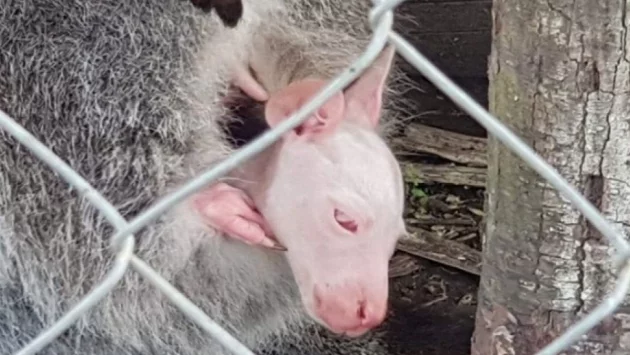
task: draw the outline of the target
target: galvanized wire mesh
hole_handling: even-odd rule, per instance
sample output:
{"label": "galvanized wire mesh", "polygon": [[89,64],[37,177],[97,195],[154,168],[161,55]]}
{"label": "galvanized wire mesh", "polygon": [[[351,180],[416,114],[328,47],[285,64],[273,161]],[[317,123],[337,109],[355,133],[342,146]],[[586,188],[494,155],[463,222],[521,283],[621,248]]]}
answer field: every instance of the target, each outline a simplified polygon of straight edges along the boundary
{"label": "galvanized wire mesh", "polygon": [[106,296],[119,281],[130,266],[166,295],[177,308],[234,354],[253,355],[251,351],[211,319],[182,294],[133,253],[135,241],[133,234],[157,218],[171,207],[229,172],[271,145],[285,133],[299,125],[333,95],[347,86],[371,64],[388,42],[395,46],[399,54],[415,67],[430,81],[453,101],[482,125],[488,131],[519,156],[567,198],[611,243],[616,249],[616,261],[621,267],[616,288],[598,307],[537,354],[542,355],[558,354],[612,313],[623,301],[630,288],[630,246],[623,234],[616,230],[597,210],[594,206],[527,145],[468,95],[404,39],[392,30],[393,18],[392,11],[405,0],[374,1],[374,7],[370,14],[370,21],[373,31],[372,39],[365,51],[354,63],[335,78],[311,100],[284,122],[234,153],[231,157],[189,182],[184,187],[161,200],[131,221],[126,221],[105,198],[50,150],[5,113],[0,110],[0,127],[14,137],[61,176],[68,183],[74,187],[100,211],[117,230],[112,239],[112,245],[117,255],[112,268],[106,277],[63,317],[33,340],[16,354],[23,355],[34,354],[44,348],[69,327],[85,312]]}

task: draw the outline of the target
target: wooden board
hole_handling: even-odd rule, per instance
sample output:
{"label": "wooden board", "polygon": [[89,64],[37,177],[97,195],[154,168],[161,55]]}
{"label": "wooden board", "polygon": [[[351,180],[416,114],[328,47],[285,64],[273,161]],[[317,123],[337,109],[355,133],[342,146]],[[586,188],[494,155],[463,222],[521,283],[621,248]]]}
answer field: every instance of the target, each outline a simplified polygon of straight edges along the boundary
{"label": "wooden board", "polygon": [[487,77],[487,57],[490,51],[491,37],[491,0],[450,1],[442,0],[409,0],[399,6],[397,10],[395,29],[403,34],[412,44],[450,76],[455,77]]}
{"label": "wooden board", "polygon": [[[487,60],[491,47],[491,0],[407,0],[396,9],[395,29],[483,106],[487,108]],[[428,125],[465,134],[477,136],[485,136],[485,130],[455,105],[429,82],[411,65],[401,59],[397,62],[417,84],[420,90],[408,91],[406,95],[412,103],[411,111],[419,115],[412,120]]]}

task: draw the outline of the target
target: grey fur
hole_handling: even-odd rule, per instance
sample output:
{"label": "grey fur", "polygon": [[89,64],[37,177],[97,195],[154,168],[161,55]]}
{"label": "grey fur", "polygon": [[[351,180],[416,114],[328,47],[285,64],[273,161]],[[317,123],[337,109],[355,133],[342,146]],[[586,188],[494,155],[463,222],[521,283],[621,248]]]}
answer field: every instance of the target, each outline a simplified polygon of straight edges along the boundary
{"label": "grey fur", "polygon": [[[229,63],[261,54],[280,62],[279,52],[256,52],[253,42],[283,43],[272,48],[292,54],[280,68],[294,64],[293,76],[314,70],[331,76],[359,54],[370,33],[365,23],[370,1],[322,0],[246,1],[243,19],[235,29],[225,29],[216,18],[195,10],[187,0],[0,0],[0,106],[82,175],[130,219],[159,198],[231,152],[215,118],[225,114],[217,101],[227,90],[226,75]],[[0,132],[0,353],[12,354],[56,320],[93,288],[110,268],[113,255],[107,245],[113,229],[86,201],[4,132]],[[137,235],[136,253],[242,341],[256,350],[287,347],[280,339],[299,343],[300,354],[362,353],[358,350],[375,342],[369,339],[353,341],[331,340],[326,351],[315,338],[302,336],[313,327],[303,313],[290,272],[281,256],[219,238],[192,221],[179,206]],[[42,354],[225,354],[210,337],[189,322],[175,307],[137,274],[129,270],[120,286]],[[278,85],[289,78],[269,78]],[[271,73],[280,74],[277,68],[264,68]]]}

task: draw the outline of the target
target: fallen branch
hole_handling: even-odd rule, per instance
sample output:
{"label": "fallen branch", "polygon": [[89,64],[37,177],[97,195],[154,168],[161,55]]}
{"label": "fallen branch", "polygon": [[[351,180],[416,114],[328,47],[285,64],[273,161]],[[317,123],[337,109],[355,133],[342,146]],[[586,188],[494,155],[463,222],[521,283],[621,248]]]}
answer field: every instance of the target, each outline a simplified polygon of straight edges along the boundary
{"label": "fallen branch", "polygon": [[473,226],[477,225],[476,221],[471,219],[457,218],[439,218],[428,215],[426,216],[422,216],[418,219],[417,217],[405,219],[406,223],[413,226],[431,226],[435,225],[446,226]]}
{"label": "fallen branch", "polygon": [[393,138],[392,142],[395,148],[399,148],[413,152],[430,153],[457,163],[484,167],[487,166],[487,139],[452,132],[420,124],[415,123],[408,125],[405,129],[404,136]]}
{"label": "fallen branch", "polygon": [[425,164],[406,162],[401,162],[401,166],[406,181],[414,181],[418,180],[422,182],[428,181],[455,185],[479,187],[485,187],[487,173],[485,168],[468,166],[444,165]]}
{"label": "fallen branch", "polygon": [[414,258],[407,254],[397,254],[392,257],[390,262],[389,269],[389,278],[395,278],[405,276],[411,274],[416,271],[420,269],[418,262]]}
{"label": "fallen branch", "polygon": [[412,231],[409,236],[404,238],[398,242],[397,249],[406,253],[448,266],[479,276],[481,272],[481,266],[482,260],[480,252],[461,243],[436,238],[426,231],[411,229]]}

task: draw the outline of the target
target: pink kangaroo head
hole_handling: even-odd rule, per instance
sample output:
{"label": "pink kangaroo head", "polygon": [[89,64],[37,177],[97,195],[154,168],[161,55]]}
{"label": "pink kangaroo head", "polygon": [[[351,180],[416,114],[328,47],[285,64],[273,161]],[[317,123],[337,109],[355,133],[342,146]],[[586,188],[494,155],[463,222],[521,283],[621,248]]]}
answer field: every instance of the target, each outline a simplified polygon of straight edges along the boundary
{"label": "pink kangaroo head", "polygon": [[[303,124],[283,137],[277,152],[263,202],[258,206],[280,242],[288,248],[286,254],[299,288],[302,300],[309,315],[335,333],[358,336],[381,324],[387,312],[388,290],[388,264],[398,239],[405,231],[403,219],[404,196],[402,178],[399,166],[391,151],[377,132],[385,85],[394,56],[394,47],[387,47],[373,64],[347,89],[333,97]],[[266,107],[265,116],[271,128],[281,122],[313,96],[327,82],[319,79],[305,79],[293,83],[271,95]]]}

